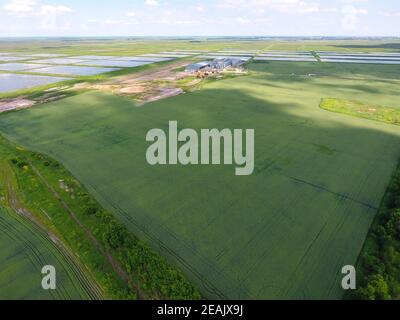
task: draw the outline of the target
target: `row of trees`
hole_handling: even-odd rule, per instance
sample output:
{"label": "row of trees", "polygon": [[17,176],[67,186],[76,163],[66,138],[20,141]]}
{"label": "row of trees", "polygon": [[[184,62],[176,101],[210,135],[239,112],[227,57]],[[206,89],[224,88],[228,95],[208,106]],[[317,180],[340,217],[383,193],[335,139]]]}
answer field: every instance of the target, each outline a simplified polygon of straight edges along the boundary
{"label": "row of trees", "polygon": [[383,206],[372,228],[361,257],[359,265],[359,269],[361,272],[360,287],[353,295],[354,298],[368,300],[385,300],[400,299],[400,166],[396,172],[393,178],[384,201]]}
{"label": "row of trees", "polygon": [[81,195],[81,199],[87,199],[84,211],[85,214],[90,216],[94,219],[99,220],[97,234],[99,239],[103,244],[106,249],[114,253],[125,269],[132,277],[132,278],[148,296],[149,298],[176,299],[200,299],[201,295],[193,285],[188,282],[184,276],[173,267],[163,258],[151,248],[128,231],[127,228],[118,221],[108,212],[95,203],[91,197],[87,195]]}

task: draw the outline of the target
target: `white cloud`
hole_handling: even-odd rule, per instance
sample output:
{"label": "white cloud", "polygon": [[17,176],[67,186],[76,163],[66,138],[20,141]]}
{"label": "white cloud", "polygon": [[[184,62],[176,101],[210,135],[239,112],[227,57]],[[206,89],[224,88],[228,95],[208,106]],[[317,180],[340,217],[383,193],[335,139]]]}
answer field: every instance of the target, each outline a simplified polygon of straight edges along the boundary
{"label": "white cloud", "polygon": [[24,14],[33,12],[34,6],[37,4],[36,0],[12,0],[4,5],[4,10],[10,14]]}
{"label": "white cloud", "polygon": [[196,7],[195,5],[195,9],[197,12],[201,12],[202,13],[206,11],[206,8],[202,5],[197,5]]}
{"label": "white cloud", "polygon": [[25,15],[29,14],[34,15],[43,15],[41,16],[55,15],[72,12],[72,9],[64,5],[40,5],[38,1],[34,0],[13,0],[5,4],[4,8],[6,12],[10,14]]}
{"label": "white cloud", "polygon": [[400,11],[398,12],[380,12],[380,16],[381,15],[385,17],[400,17]]}
{"label": "white cloud", "polygon": [[110,25],[120,25],[124,23],[124,21],[122,20],[106,19],[104,22],[105,24]]}
{"label": "white cloud", "polygon": [[151,6],[157,6],[159,5],[157,0],[146,0],[145,3],[146,5]]}
{"label": "white cloud", "polygon": [[342,3],[352,4],[357,3],[368,2],[368,0],[341,0]]}
{"label": "white cloud", "polygon": [[62,5],[44,5],[40,7],[39,14],[40,14],[42,18],[41,23],[41,29],[51,31],[55,31],[59,29],[60,25],[58,20],[59,16],[60,15],[71,12],[73,10],[66,6]]}
{"label": "white cloud", "polygon": [[247,19],[242,17],[238,17],[235,19],[235,23],[236,21],[237,23],[242,25],[250,23],[250,20]]}
{"label": "white cloud", "polygon": [[264,12],[269,9],[275,10],[280,12],[293,13],[311,13],[320,11],[320,6],[318,3],[302,0],[220,0],[216,7],[227,9],[228,8],[236,9],[239,8],[244,8],[249,9],[253,11],[260,12]]}
{"label": "white cloud", "polygon": [[[345,29],[351,30],[355,30],[359,21],[359,15],[364,15],[368,13],[368,10],[364,9],[359,9],[355,7],[352,5],[347,5],[342,8],[343,17],[342,20],[342,27]],[[362,0],[345,0],[348,1],[364,1]]]}
{"label": "white cloud", "polygon": [[72,12],[72,9],[64,5],[43,5],[45,6],[41,6],[40,11],[41,14],[44,15],[55,15]]}
{"label": "white cloud", "polygon": [[338,10],[338,8],[334,7],[328,7],[330,8],[325,8],[321,11],[326,12],[337,12]]}

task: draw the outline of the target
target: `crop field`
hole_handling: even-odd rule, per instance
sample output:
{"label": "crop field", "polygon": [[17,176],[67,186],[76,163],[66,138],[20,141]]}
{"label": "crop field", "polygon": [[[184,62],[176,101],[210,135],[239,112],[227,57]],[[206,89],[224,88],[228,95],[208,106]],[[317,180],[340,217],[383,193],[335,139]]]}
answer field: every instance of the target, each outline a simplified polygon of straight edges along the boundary
{"label": "crop field", "polygon": [[[60,300],[77,299],[90,299],[87,289],[88,284],[85,277],[69,256],[61,252],[42,231],[36,228],[15,213],[9,209],[0,206],[0,299],[12,300],[13,299],[27,299],[31,300],[52,299]],[[52,265],[56,267],[57,271],[57,291],[46,291],[42,289],[41,284],[42,279],[41,268],[46,265]]]}
{"label": "crop field", "polygon": [[[210,83],[199,91],[148,104],[138,109],[131,100],[98,92],[90,92],[27,110],[0,115],[0,132],[10,139],[31,149],[46,153],[59,160],[79,179],[100,202],[136,233],[165,255],[199,285],[205,296],[211,298],[243,298],[338,299],[344,295],[340,287],[342,266],[355,263],[399,157],[400,127],[319,109],[322,98],[352,99],[356,96],[361,102],[398,108],[400,100],[398,93],[400,66],[277,62],[258,62],[250,65],[251,75]],[[167,166],[153,167],[147,164],[145,156],[148,145],[145,140],[146,133],[153,128],[167,129],[169,120],[177,120],[180,128],[216,128],[255,129],[256,171],[251,177],[236,177],[232,166]]]}

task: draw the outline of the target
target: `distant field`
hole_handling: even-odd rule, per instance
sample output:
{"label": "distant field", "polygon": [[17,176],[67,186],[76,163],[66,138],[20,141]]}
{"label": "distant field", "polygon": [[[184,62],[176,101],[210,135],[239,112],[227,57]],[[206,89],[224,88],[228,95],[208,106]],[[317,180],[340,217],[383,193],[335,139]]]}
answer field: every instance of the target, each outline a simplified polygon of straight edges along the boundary
{"label": "distant field", "polygon": [[[370,103],[398,107],[400,100],[398,93],[400,66],[370,66],[312,63],[272,62],[250,64],[251,75],[211,83],[202,90],[149,104],[138,109],[130,100],[97,92],[91,92],[31,109],[0,116],[0,132],[26,147],[46,153],[61,161],[97,198],[103,205],[114,213],[133,231],[145,239],[188,274],[199,285],[206,296],[212,298],[242,298],[337,299],[342,297],[340,273],[342,266],[355,263],[399,156],[400,127],[330,112],[318,108],[321,98],[356,99]],[[154,128],[167,129],[168,120],[177,120],[181,128],[254,128],[256,132],[256,172],[250,177],[236,177],[232,166],[164,167],[150,167],[145,160],[147,130]]]}
{"label": "distant field", "polygon": [[370,52],[383,51],[400,51],[400,41],[387,39],[379,40],[306,40],[298,41],[278,39],[266,40],[261,40],[222,38],[172,39],[145,39],[83,39],[43,39],[39,41],[35,39],[31,41],[13,41],[10,39],[0,41],[0,51],[6,51],[24,52],[28,49],[34,53],[52,53],[77,55],[84,54],[90,55],[94,52],[106,55],[119,55],[142,54],[174,50],[219,50],[223,49],[230,50],[294,50],[305,51],[318,50],[352,52],[355,51],[366,51]]}
{"label": "distant field", "polygon": [[[10,209],[0,207],[0,299],[8,300],[17,299],[40,300],[44,299],[49,300],[90,299],[87,290],[86,276],[82,275],[78,267],[75,266],[75,262],[70,260],[64,253],[63,255],[45,234],[40,230],[36,228],[15,213]],[[57,273],[57,290],[44,291],[41,286],[42,277],[41,270],[46,265],[52,265],[56,267]]]}
{"label": "distant field", "polygon": [[[17,96],[27,96],[40,93],[47,89],[85,81],[96,81],[143,70],[147,70],[169,62],[163,62],[156,65],[143,65],[139,62],[128,61],[134,56],[146,55],[151,56],[170,56],[161,52],[175,52],[193,50],[202,52],[209,51],[216,55],[201,55],[196,58],[179,55],[175,57],[184,59],[188,62],[217,57],[224,53],[230,55],[252,52],[256,54],[269,50],[298,52],[308,52],[307,58],[290,58],[298,61],[315,60],[310,51],[328,51],[338,53],[373,52],[388,53],[392,54],[400,52],[400,42],[396,39],[368,40],[317,40],[250,38],[205,38],[178,38],[174,39],[158,38],[93,38],[89,39],[85,38],[66,39],[58,38],[26,39],[22,41],[12,38],[0,39],[0,98],[13,98]],[[18,75],[13,72],[32,73],[28,75]],[[46,66],[32,65],[32,62],[46,64]],[[272,58],[258,57],[256,59],[267,60]],[[271,59],[282,60],[282,56]],[[366,63],[360,57],[359,63]],[[50,77],[38,77],[38,75],[44,75]],[[117,60],[111,63],[108,59]],[[68,79],[59,78],[60,76],[67,77]],[[73,66],[74,63],[82,66]],[[387,63],[385,60],[379,63]]]}

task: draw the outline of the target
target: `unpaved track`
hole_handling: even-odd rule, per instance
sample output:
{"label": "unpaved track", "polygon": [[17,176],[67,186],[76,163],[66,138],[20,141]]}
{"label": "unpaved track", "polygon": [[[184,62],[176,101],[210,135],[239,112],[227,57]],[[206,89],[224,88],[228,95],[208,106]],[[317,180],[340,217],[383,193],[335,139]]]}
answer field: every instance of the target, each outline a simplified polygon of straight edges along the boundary
{"label": "unpaved track", "polygon": [[[46,187],[60,203],[70,217],[84,232],[89,241],[103,254],[114,270],[123,281],[136,292],[138,299],[145,299],[145,295],[139,287],[135,285],[127,273],[123,269],[119,262],[115,260],[111,253],[103,249],[103,247],[90,230],[85,227],[85,226],[58,193],[48,182],[34,165],[28,160],[29,165],[42,182]],[[9,205],[22,216],[39,227],[47,233],[49,237],[59,248],[65,254],[76,259],[75,257],[59,238],[53,232],[49,230],[28,210],[21,204],[19,200],[10,178],[6,172],[2,170],[1,175],[7,187],[8,199]],[[96,300],[104,299],[104,293],[100,286],[96,282],[93,286],[93,293]]]}
{"label": "unpaved track", "polygon": [[185,72],[177,72],[176,69],[187,66],[190,61],[182,60],[164,66],[138,72],[123,76],[118,77],[94,84],[78,84],[76,88],[87,88],[111,92],[115,94],[130,95],[140,94],[140,98],[136,97],[139,106],[142,106],[147,103],[178,95],[185,91],[175,82],[188,76]]}
{"label": "unpaved track", "polygon": [[[7,172],[6,168],[3,168],[0,173],[0,177],[3,179],[7,189],[7,198],[9,206],[14,210],[20,215],[36,226],[41,230],[48,236],[49,240],[55,244],[65,258],[71,261],[81,270],[83,274],[87,274],[89,272],[82,267],[81,268],[81,264],[70,250],[56,234],[44,226],[42,222],[38,219],[27,209],[23,206],[19,200],[16,192],[8,172]],[[93,277],[89,277],[88,284],[89,285],[85,287],[91,290],[87,293],[91,296],[91,299],[98,300],[105,300],[105,294],[101,286],[97,283]]]}
{"label": "unpaved track", "polygon": [[111,253],[104,249],[100,243],[97,239],[87,227],[82,223],[74,212],[62,198],[59,194],[48,182],[43,176],[40,172],[32,163],[33,162],[28,161],[28,162],[32,169],[47,188],[60,203],[65,210],[69,215],[74,222],[83,230],[86,236],[96,248],[98,250],[103,254],[111,265],[113,269],[125,283],[135,291],[138,298],[142,300],[145,299],[145,295],[141,289],[136,285],[134,283],[127,273],[123,269],[119,262],[113,257]]}

